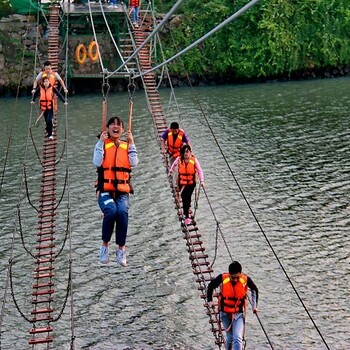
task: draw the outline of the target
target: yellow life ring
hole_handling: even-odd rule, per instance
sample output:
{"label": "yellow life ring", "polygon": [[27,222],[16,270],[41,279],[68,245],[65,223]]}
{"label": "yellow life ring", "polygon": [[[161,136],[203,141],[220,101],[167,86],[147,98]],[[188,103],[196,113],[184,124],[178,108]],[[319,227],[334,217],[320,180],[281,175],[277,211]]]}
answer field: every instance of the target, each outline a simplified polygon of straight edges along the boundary
{"label": "yellow life ring", "polygon": [[98,47],[96,41],[91,41],[88,48],[88,56],[91,62],[95,62],[98,61],[99,57],[99,52]]}
{"label": "yellow life ring", "polygon": [[78,45],[75,51],[75,58],[78,63],[78,64],[83,65],[85,63],[87,56],[87,51],[85,45],[81,43],[81,44]]}

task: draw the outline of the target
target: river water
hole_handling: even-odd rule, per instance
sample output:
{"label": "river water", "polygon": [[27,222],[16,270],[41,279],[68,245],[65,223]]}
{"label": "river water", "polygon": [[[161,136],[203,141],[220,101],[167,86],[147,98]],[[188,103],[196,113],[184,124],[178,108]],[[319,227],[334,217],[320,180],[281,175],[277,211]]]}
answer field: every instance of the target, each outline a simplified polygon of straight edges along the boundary
{"label": "river water", "polygon": [[[350,160],[349,99],[350,79],[343,79],[195,88],[182,88],[175,91],[180,112],[176,112],[173,104],[167,121],[178,120],[190,136],[194,151],[204,170],[207,199],[201,192],[196,218],[210,261],[214,261],[214,275],[226,271],[231,256],[242,263],[244,271],[250,275],[259,288],[259,315],[263,330],[255,316],[248,310],[246,331],[247,349],[270,349],[267,336],[275,349],[327,349],[350,349],[350,255],[349,226]],[[113,258],[113,243],[110,264],[104,267],[98,264],[101,222],[94,194],[95,169],[92,164],[92,153],[101,122],[101,98],[99,94],[69,97],[68,110],[68,151],[57,166],[57,199],[65,188],[65,172],[68,164],[70,173],[70,191],[65,191],[57,216],[56,251],[64,242],[69,202],[71,233],[71,252],[73,275],[73,299],[72,308],[69,300],[61,318],[54,325],[54,349],[69,349],[71,333],[74,328],[76,349],[166,349],[207,350],[216,348],[206,312],[199,295],[162,163],[158,145],[142,91],[135,94],[133,132],[141,163],[133,172],[134,195],[131,199],[129,231],[127,242],[128,267],[120,268]],[[20,311],[29,318],[32,307],[31,303],[33,260],[23,249],[16,218],[16,206],[21,198],[21,223],[26,246],[35,253],[37,213],[29,206],[24,186],[21,182],[22,164],[26,165],[29,192],[32,204],[36,205],[40,187],[41,171],[31,140],[27,135],[30,106],[29,97],[18,100],[1,99],[0,159],[2,172],[9,136],[13,132],[3,186],[0,196],[1,216],[0,234],[3,248],[0,252],[1,286],[5,286],[13,234],[14,240],[13,288]],[[28,349],[30,324],[22,317],[7,293],[7,301],[3,310],[1,344],[3,349]],[[55,264],[55,315],[59,314],[65,297],[69,267],[70,251],[68,243]],[[123,92],[109,95],[109,112],[118,113],[126,122],[128,115],[128,95]],[[42,125],[32,128],[33,138],[40,152],[42,142]],[[61,115],[59,123],[59,155],[63,147],[65,117]],[[219,222],[228,250],[220,236],[216,246],[216,224],[212,211]],[[164,106],[168,106],[169,91],[164,89],[161,93]],[[74,323],[70,321],[72,311]]]}

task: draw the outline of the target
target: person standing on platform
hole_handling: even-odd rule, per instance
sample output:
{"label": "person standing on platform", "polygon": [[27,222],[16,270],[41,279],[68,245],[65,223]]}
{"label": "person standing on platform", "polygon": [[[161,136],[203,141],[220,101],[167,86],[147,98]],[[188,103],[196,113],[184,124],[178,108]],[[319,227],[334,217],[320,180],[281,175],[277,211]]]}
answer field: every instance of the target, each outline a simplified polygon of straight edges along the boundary
{"label": "person standing on platform", "polygon": [[119,117],[111,117],[107,123],[107,130],[102,132],[94,150],[93,163],[97,168],[98,177],[96,191],[99,206],[103,214],[102,235],[102,244],[100,248],[99,257],[99,262],[106,265],[109,261],[109,245],[115,226],[116,232],[116,243],[118,247],[116,254],[117,261],[122,267],[127,265],[125,246],[128,226],[129,194],[133,193],[130,178],[131,169],[137,166],[139,162],[138,156],[131,130],[126,133],[127,142],[119,140],[124,132],[124,128],[123,123]]}
{"label": "person standing on platform", "polygon": [[141,2],[141,0],[130,0],[129,5],[131,7],[130,11],[131,15],[131,19],[133,24],[136,28],[138,27],[139,11],[140,6]]}
{"label": "person standing on platform", "polygon": [[207,290],[207,300],[209,308],[213,307],[212,300],[213,294],[213,290],[221,285],[221,292],[219,298],[219,308],[221,320],[226,333],[226,350],[242,350],[245,330],[245,320],[248,288],[251,293],[251,299],[252,311],[255,315],[258,311],[257,307],[258,301],[258,288],[250,277],[242,273],[242,265],[237,261],[233,261],[228,268],[228,272],[219,275],[209,283]]}

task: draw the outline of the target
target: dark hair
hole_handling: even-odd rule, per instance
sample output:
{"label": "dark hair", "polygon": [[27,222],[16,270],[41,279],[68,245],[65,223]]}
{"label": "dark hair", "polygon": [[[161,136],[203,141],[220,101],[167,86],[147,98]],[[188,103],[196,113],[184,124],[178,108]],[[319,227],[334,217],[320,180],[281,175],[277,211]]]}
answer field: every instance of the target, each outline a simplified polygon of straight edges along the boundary
{"label": "dark hair", "polygon": [[117,121],[117,124],[122,125],[120,126],[124,127],[122,120],[119,117],[115,116],[114,117],[110,117],[110,118],[107,123],[107,127],[108,127],[113,123],[116,121]]}
{"label": "dark hair", "polygon": [[184,155],[187,148],[190,152],[191,150],[191,146],[189,144],[185,144],[181,147],[180,152],[181,160],[183,161],[184,159]]}
{"label": "dark hair", "polygon": [[49,61],[45,61],[44,64],[44,66],[51,66],[51,62]]}
{"label": "dark hair", "polygon": [[241,264],[237,261],[233,261],[229,266],[229,274],[241,273],[242,272],[242,268]]}
{"label": "dark hair", "polygon": [[172,122],[170,126],[170,129],[179,129],[179,124],[176,122]]}

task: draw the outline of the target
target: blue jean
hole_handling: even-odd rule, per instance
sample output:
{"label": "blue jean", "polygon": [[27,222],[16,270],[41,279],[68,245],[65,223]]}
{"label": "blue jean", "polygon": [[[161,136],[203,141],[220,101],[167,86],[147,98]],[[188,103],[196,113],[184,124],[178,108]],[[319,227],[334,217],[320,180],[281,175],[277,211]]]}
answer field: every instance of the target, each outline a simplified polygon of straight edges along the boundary
{"label": "blue jean", "polygon": [[[220,317],[224,328],[226,329],[231,328],[226,332],[226,350],[242,350],[243,348],[244,322],[245,324],[243,313],[235,313],[233,321],[232,319],[232,315],[221,311],[220,313]],[[230,327],[231,323],[232,322],[232,326]]]}
{"label": "blue jean", "polygon": [[133,22],[137,22],[138,21],[139,11],[139,7],[134,7],[132,11],[132,20]]}
{"label": "blue jean", "polygon": [[109,192],[101,192],[98,199],[98,203],[100,208],[104,215],[103,219],[102,230],[102,239],[106,244],[110,241],[114,230],[114,226],[116,226],[116,244],[120,246],[125,246],[128,224],[129,195],[130,194],[125,193],[117,195],[115,199],[114,199]]}

